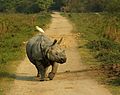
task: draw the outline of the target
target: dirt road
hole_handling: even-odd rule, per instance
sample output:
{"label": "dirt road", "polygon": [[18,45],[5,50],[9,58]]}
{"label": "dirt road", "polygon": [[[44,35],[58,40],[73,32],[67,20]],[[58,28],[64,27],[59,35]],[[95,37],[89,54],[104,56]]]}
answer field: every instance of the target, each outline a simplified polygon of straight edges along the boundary
{"label": "dirt road", "polygon": [[47,81],[41,82],[36,80],[35,78],[36,74],[36,70],[34,66],[28,61],[27,57],[23,60],[17,70],[16,75],[17,76],[14,82],[14,84],[10,91],[5,95],[111,95],[110,93],[104,86],[100,85],[94,80],[88,77],[87,74],[83,73],[86,71],[86,68],[81,62],[80,56],[77,48],[78,46],[73,33],[71,33],[72,29],[72,25],[69,23],[67,19],[59,15],[59,13],[55,13],[51,15],[53,16],[52,22],[48,30],[45,31],[47,35],[54,39],[54,38],[59,39],[60,37],[64,37],[64,39],[62,45],[66,50],[67,55],[68,59],[66,63],[67,64],[59,65],[59,67],[58,72],[53,81]]}

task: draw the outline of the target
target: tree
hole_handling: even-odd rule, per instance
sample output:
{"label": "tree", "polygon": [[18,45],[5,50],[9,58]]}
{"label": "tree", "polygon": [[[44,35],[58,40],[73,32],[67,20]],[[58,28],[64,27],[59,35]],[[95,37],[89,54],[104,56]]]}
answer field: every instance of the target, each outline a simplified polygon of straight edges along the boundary
{"label": "tree", "polygon": [[26,0],[21,0],[23,1],[18,1],[16,4],[16,10],[17,12],[26,13],[33,13],[40,12],[40,9],[38,3],[37,4],[36,0],[28,0],[30,1]]}
{"label": "tree", "polygon": [[87,11],[94,12],[100,12],[104,11],[104,5],[106,1],[107,0],[87,0],[85,3],[85,7]]}
{"label": "tree", "polygon": [[14,1],[8,0],[0,0],[0,12],[6,12],[13,11],[15,6],[15,0]]}
{"label": "tree", "polygon": [[53,4],[53,0],[37,0],[37,2],[39,6],[39,8],[43,11],[48,11],[48,10],[51,6]]}
{"label": "tree", "polygon": [[113,13],[120,12],[120,0],[109,0],[106,5],[106,11],[110,13]]}
{"label": "tree", "polygon": [[56,10],[60,10],[61,8],[61,7],[65,6],[64,7],[68,4],[66,3],[70,0],[53,0],[54,3],[53,4],[52,9]]}
{"label": "tree", "polygon": [[42,11],[48,11],[48,10],[51,6],[53,4],[53,0],[0,0],[0,12],[5,12],[12,11],[16,12],[15,11],[17,12],[26,13],[34,13]]}

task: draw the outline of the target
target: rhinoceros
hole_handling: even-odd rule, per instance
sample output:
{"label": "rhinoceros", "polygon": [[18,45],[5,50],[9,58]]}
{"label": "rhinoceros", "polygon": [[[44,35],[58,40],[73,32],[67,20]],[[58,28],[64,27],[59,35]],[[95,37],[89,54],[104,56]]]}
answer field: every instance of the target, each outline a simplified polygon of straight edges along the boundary
{"label": "rhinoceros", "polygon": [[[40,77],[40,81],[49,80],[47,79],[51,80],[53,79],[57,71],[58,65],[58,64],[62,64],[65,63],[67,58],[66,57],[65,50],[63,50],[60,46],[61,41],[62,43],[62,37],[58,42],[56,39],[53,41],[51,41],[51,39],[45,35],[44,31],[40,28],[37,26],[36,25],[36,29],[40,31],[40,34],[37,35],[33,37],[27,42],[26,47],[26,51],[28,58],[30,61],[30,62],[34,64],[37,70],[37,77]],[[51,64],[52,68],[51,72],[47,75],[49,76],[46,76],[46,72],[48,68]]]}

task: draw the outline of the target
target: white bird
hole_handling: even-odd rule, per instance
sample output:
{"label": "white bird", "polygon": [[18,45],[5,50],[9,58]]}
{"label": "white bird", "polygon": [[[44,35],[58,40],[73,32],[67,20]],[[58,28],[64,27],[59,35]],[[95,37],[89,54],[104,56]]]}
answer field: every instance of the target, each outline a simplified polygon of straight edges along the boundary
{"label": "white bird", "polygon": [[36,29],[41,32],[44,33],[45,33],[43,29],[38,26],[36,26]]}

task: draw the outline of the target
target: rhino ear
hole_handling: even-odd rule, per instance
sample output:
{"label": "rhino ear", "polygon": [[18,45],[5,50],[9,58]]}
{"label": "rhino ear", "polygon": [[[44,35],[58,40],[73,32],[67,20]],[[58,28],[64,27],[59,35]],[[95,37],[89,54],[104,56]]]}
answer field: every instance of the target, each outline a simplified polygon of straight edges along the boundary
{"label": "rhino ear", "polygon": [[57,42],[56,38],[51,46],[54,46]]}
{"label": "rhino ear", "polygon": [[58,44],[62,44],[61,43],[63,39],[63,36],[58,42]]}

